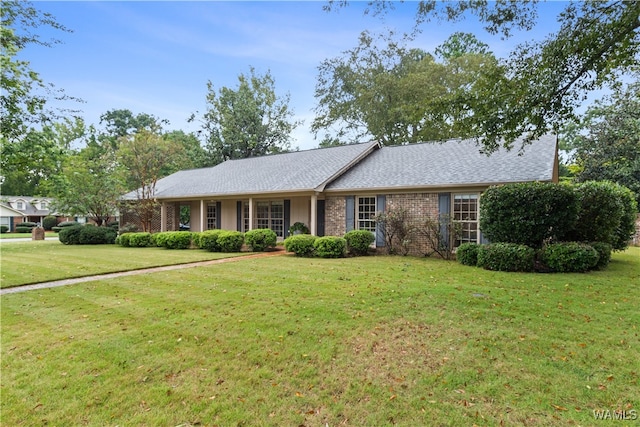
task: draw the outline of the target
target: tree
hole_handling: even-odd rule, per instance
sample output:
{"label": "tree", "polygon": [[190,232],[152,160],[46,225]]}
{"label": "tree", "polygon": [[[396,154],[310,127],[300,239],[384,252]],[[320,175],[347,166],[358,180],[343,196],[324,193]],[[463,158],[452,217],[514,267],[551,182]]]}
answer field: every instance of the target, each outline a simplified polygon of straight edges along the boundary
{"label": "tree", "polygon": [[108,111],[100,116],[100,124],[105,125],[105,132],[99,137],[109,141],[113,149],[117,149],[117,145],[120,138],[126,137],[143,129],[152,132],[161,132],[162,126],[170,123],[165,119],[160,119],[152,115],[145,113],[141,113],[135,114],[127,109],[116,109]]}
{"label": "tree", "polygon": [[208,81],[207,110],[202,119],[207,149],[213,165],[226,160],[244,158],[287,151],[290,147],[290,134],[300,122],[292,120],[293,113],[289,108],[289,95],[278,97],[275,91],[275,82],[269,71],[263,76],[257,75],[254,68],[250,68],[250,75],[239,74],[238,79],[239,83],[236,89],[222,87],[217,94],[212,83]]}
{"label": "tree", "polygon": [[619,87],[611,94],[596,102],[584,115],[568,125],[566,129],[564,141],[568,149],[575,149],[575,162],[578,167],[578,172],[575,179],[579,182],[595,180],[609,180],[625,186],[633,191],[636,200],[640,206],[640,81],[636,81],[628,85]]}
{"label": "tree", "polygon": [[116,212],[118,199],[125,191],[121,174],[113,150],[90,143],[80,151],[68,157],[64,164],[62,172],[56,179],[56,183],[54,195],[54,206],[56,210],[75,215],[87,215],[93,219],[98,226],[106,225]]}
{"label": "tree", "polygon": [[180,148],[177,156],[173,159],[171,163],[164,172],[165,176],[177,171],[185,169],[191,169],[211,166],[207,153],[201,145],[197,137],[192,133],[186,133],[180,129],[163,134],[164,139],[175,142]]}
{"label": "tree", "polygon": [[[569,2],[558,18],[560,29],[542,41],[527,43],[518,46],[503,64],[508,71],[508,80],[491,70],[486,76],[487,82],[494,81],[493,90],[484,91],[486,96],[467,119],[462,129],[481,143],[487,152],[495,151],[501,144],[509,149],[517,138],[524,137],[524,144],[553,129],[557,130],[565,120],[572,117],[574,110],[590,91],[608,86],[623,74],[637,69],[640,49],[640,1],[607,1]],[[471,0],[441,3],[434,0],[424,0],[417,3],[415,34],[424,22],[433,19],[458,21],[470,14],[476,15],[489,33],[509,37],[514,30],[531,30],[537,21],[537,1],[508,2],[504,1],[492,2]],[[393,8],[393,2],[373,0],[365,13],[384,14]],[[347,6],[347,1],[329,1],[326,10]]]}
{"label": "tree", "polygon": [[118,158],[120,164],[128,173],[126,182],[128,187],[136,192],[137,203],[130,204],[139,217],[144,231],[150,231],[153,217],[157,207],[157,202],[155,198],[157,181],[164,176],[163,172],[174,156],[180,152],[180,146],[173,140],[164,138],[159,134],[142,128],[134,134],[122,137],[119,141]]}
{"label": "tree", "polygon": [[326,132],[322,146],[335,145],[337,140],[356,142],[371,138],[390,145],[449,139],[453,137],[465,136],[467,123],[488,93],[493,90],[493,83],[482,76],[504,74],[494,56],[487,52],[487,47],[470,34],[456,33],[442,46],[436,50],[441,58],[440,62],[432,55],[419,49],[409,49],[392,40],[393,36],[383,37],[384,48],[378,47],[378,43],[369,33],[363,32],[357,47],[337,58],[326,60],[321,64],[316,91],[318,103],[312,129],[315,133]]}
{"label": "tree", "polygon": [[38,11],[27,1],[1,1],[0,44],[0,164],[2,193],[7,194],[33,195],[37,192],[42,193],[39,186],[56,166],[61,153],[60,146],[49,138],[55,130],[51,128],[51,122],[59,116],[57,112],[46,108],[46,102],[52,98],[61,99],[72,99],[42,80],[37,72],[31,69],[29,62],[17,58],[20,52],[30,45],[50,47],[60,41],[56,39],[44,40],[32,31],[42,26],[65,32],[70,32],[62,24],[58,23],[52,15]]}

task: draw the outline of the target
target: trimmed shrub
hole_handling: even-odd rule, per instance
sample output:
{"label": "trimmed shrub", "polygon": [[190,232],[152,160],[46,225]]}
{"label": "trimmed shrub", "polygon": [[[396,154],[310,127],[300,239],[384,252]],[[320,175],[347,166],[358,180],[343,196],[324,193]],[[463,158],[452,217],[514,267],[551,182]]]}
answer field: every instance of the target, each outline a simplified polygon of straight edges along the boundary
{"label": "trimmed shrub", "polygon": [[130,237],[132,233],[125,233],[118,236],[117,237],[115,243],[121,246],[125,247],[129,247],[130,245]]}
{"label": "trimmed shrub", "polygon": [[478,263],[478,254],[480,245],[473,243],[463,243],[457,248],[456,253],[456,258],[459,263],[463,265],[472,266],[476,266]]}
{"label": "trimmed shrub", "polygon": [[80,244],[80,234],[83,228],[80,224],[76,225],[64,227],[60,230],[59,235],[59,241],[66,245],[75,245]]}
{"label": "trimmed shrub", "polygon": [[114,244],[117,234],[113,229],[105,227],[100,227],[92,225],[86,225],[84,226],[80,226],[80,231],[77,245],[78,244],[82,245],[105,244]]}
{"label": "trimmed shrub", "polygon": [[343,235],[346,242],[346,248],[348,253],[358,256],[363,255],[367,255],[369,251],[370,246],[375,240],[374,234],[369,231],[365,230],[352,230]]}
{"label": "trimmed shrub", "polygon": [[244,241],[244,233],[237,231],[223,231],[218,237],[218,243],[220,247],[221,252],[240,252]]}
{"label": "trimmed shrub", "polygon": [[612,244],[623,213],[623,208],[622,201],[616,194],[613,183],[609,182],[602,182],[590,181],[579,184],[574,187],[579,205],[579,210],[576,223],[568,237],[569,240],[574,241],[586,242],[591,241],[598,241]]}
{"label": "trimmed shrub", "polygon": [[510,243],[495,243],[487,245],[482,245],[478,248],[477,265],[487,270],[500,271],[525,272],[533,271],[535,258],[535,250],[525,245]]}
{"label": "trimmed shrub", "polygon": [[56,226],[61,228],[75,226],[79,225],[81,224],[76,221],[65,221],[61,222]]}
{"label": "trimmed shrub", "polygon": [[551,239],[559,240],[564,238],[572,229],[576,220],[578,209],[578,204],[575,191],[569,186],[550,183],[531,182],[489,187],[481,197],[480,206],[480,228],[486,238],[495,243],[500,242],[521,244],[536,248],[542,247],[544,241]]}
{"label": "trimmed shrub", "polygon": [[247,231],[244,236],[244,240],[246,244],[250,247],[252,251],[265,251],[266,249],[275,247],[277,242],[277,236],[275,232],[270,229],[264,228],[262,229],[256,229]]}
{"label": "trimmed shrub", "polygon": [[15,228],[15,232],[18,233],[31,233],[33,229],[32,227],[16,226]]}
{"label": "trimmed shrub", "polygon": [[620,223],[616,230],[612,244],[612,249],[619,251],[625,250],[628,246],[630,241],[635,233],[635,224],[639,206],[636,201],[634,194],[630,189],[624,186],[614,183],[615,193],[620,199],[622,206],[622,213]]}
{"label": "trimmed shrub", "polygon": [[[145,232],[139,232],[137,233],[125,233],[128,237],[128,243],[129,247],[148,247],[152,245],[151,233]],[[110,226],[109,229],[113,229]]]}
{"label": "trimmed shrub", "polygon": [[57,226],[57,218],[54,216],[50,215],[45,217],[44,218],[42,224],[43,228],[50,231],[55,226]]}
{"label": "trimmed shrub", "polygon": [[2,225],[0,227],[0,233],[7,233],[9,228],[8,226]]}
{"label": "trimmed shrub", "polygon": [[220,234],[224,232],[224,230],[216,229],[214,230],[209,230],[199,233],[197,245],[201,249],[203,249],[212,252],[221,252],[221,247],[218,241]]}
{"label": "trimmed shrub", "polygon": [[33,228],[37,226],[38,225],[34,222],[23,222],[19,224],[17,224],[17,228],[18,226],[20,227]]}
{"label": "trimmed shrub", "polygon": [[343,237],[330,236],[318,237],[314,242],[314,247],[316,256],[323,258],[339,258],[345,256],[346,248],[346,241]]}
{"label": "trimmed shrub", "polygon": [[64,227],[54,226],[56,227],[52,227],[52,231],[56,233],[57,233]]}
{"label": "trimmed shrub", "polygon": [[606,268],[610,262],[612,250],[612,246],[606,243],[602,242],[592,242],[588,244],[597,251],[599,256],[597,264],[595,269],[601,270]]}
{"label": "trimmed shrub", "polygon": [[296,235],[293,235],[284,240],[284,244],[285,250],[289,252],[293,252],[296,256],[305,257],[312,257],[314,254],[314,242],[319,237],[306,234],[300,234]]}
{"label": "trimmed shrub", "polygon": [[598,252],[588,244],[576,242],[564,242],[545,246],[540,253],[540,261],[552,270],[558,272],[585,272],[596,267],[599,260]]}
{"label": "trimmed shrub", "polygon": [[191,245],[191,233],[187,231],[168,231],[166,232],[156,233],[152,239],[156,246],[163,247],[167,249],[188,249]]}
{"label": "trimmed shrub", "polygon": [[119,222],[117,221],[112,221],[107,224],[107,227],[114,229],[115,231],[119,231]]}

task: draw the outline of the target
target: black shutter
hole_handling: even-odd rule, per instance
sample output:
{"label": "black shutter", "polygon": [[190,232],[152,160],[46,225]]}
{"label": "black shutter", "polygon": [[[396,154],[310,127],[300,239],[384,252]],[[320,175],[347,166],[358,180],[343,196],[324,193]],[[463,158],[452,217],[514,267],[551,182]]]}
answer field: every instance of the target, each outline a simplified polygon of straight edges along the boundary
{"label": "black shutter", "polygon": [[243,202],[241,201],[237,201],[237,231],[242,231],[242,226]]}
{"label": "black shutter", "polygon": [[281,236],[285,238],[288,237],[288,231],[290,227],[290,200],[286,199],[284,201],[284,223],[283,236]]}

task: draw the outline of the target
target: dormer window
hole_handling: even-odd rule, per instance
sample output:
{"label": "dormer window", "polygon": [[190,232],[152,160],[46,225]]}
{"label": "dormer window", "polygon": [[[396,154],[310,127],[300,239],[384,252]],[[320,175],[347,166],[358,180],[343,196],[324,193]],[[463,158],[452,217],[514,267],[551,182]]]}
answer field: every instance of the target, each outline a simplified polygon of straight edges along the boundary
{"label": "dormer window", "polygon": [[23,210],[25,209],[24,202],[22,201],[17,201],[16,204],[16,209],[19,210]]}
{"label": "dormer window", "polygon": [[46,210],[48,209],[48,205],[46,201],[41,201],[40,204],[40,210]]}

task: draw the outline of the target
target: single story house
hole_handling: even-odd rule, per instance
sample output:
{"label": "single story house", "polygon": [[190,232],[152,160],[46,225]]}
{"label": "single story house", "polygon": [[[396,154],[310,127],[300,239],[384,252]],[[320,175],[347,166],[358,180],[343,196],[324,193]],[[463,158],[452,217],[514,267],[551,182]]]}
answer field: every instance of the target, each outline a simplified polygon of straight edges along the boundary
{"label": "single story house", "polygon": [[[557,136],[547,135],[526,146],[522,151],[501,149],[489,156],[481,153],[479,148],[472,140],[451,140],[441,143],[427,143],[384,147],[374,142],[308,150],[236,160],[230,160],[213,167],[180,171],[157,181],[155,197],[160,206],[154,221],[153,231],[178,230],[180,225],[180,208],[188,206],[191,231],[218,229],[245,231],[257,228],[271,228],[280,239],[286,238],[290,225],[299,222],[306,224],[314,235],[342,235],[351,229],[366,229],[376,234],[378,247],[385,244],[374,220],[375,214],[394,208],[403,208],[415,219],[446,214],[462,224],[463,235],[455,244],[469,241],[480,242],[482,237],[478,227],[480,195],[488,186],[517,182],[558,182]],[[136,223],[137,219],[133,210],[121,211],[121,224]],[[136,200],[135,191],[122,196],[124,200]]]}

